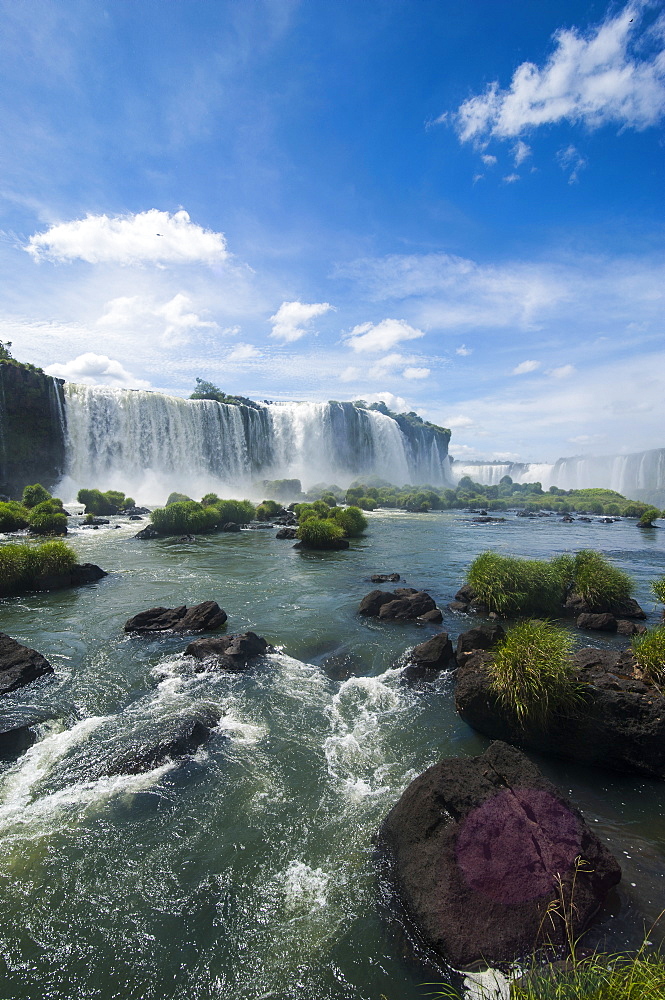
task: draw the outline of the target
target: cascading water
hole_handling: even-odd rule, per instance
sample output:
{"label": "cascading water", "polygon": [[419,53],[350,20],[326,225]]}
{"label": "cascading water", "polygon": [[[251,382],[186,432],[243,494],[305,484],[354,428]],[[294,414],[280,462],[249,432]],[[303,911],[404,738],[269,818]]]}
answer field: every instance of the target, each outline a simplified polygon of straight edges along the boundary
{"label": "cascading water", "polygon": [[360,475],[375,475],[394,483],[450,483],[447,438],[426,425],[401,427],[395,419],[380,412],[366,410],[349,403],[278,403],[254,407],[166,396],[159,393],[68,384],[65,389],[67,440],[67,471],[60,493],[73,496],[80,487],[116,488],[148,502],[161,499],[173,489],[197,497],[210,490],[245,493],[256,478],[299,478],[303,483],[334,482],[342,486]]}

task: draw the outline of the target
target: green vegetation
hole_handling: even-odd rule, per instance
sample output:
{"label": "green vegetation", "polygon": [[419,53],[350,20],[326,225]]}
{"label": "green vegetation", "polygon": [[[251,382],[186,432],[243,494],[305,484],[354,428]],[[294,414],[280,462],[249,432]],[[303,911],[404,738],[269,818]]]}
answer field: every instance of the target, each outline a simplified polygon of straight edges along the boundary
{"label": "green vegetation", "polygon": [[521,728],[533,727],[546,728],[557,711],[571,711],[580,697],[573,680],[573,669],[571,660],[572,638],[568,632],[557,628],[549,622],[526,620],[509,629],[504,640],[494,653],[488,667],[491,688],[503,709],[514,718]]}
{"label": "green vegetation", "polygon": [[655,507],[650,507],[640,516],[638,523],[638,527],[653,527],[653,521],[661,516],[661,512]]}
{"label": "green vegetation", "polygon": [[29,528],[31,532],[42,535],[49,534],[57,534],[62,535],[67,533],[67,517],[62,508],[61,501],[50,499],[36,505],[29,513]]}
{"label": "green vegetation", "polygon": [[29,363],[20,362],[13,358],[10,349],[13,343],[9,341],[4,342],[0,340],[0,363],[7,364],[41,374],[43,374],[43,370]]}
{"label": "green vegetation", "polygon": [[283,511],[282,505],[273,500],[269,499],[261,502],[256,509],[256,519],[260,521],[269,521]]}
{"label": "green vegetation", "polygon": [[665,625],[661,625],[640,635],[633,636],[631,644],[636,663],[645,676],[656,685],[665,684]]}
{"label": "green vegetation", "polygon": [[466,579],[475,592],[477,600],[487,605],[489,610],[502,615],[514,615],[522,613],[538,613],[553,614],[561,610],[568,596],[572,594],[581,597],[591,605],[605,608],[630,596],[634,585],[629,576],[611,565],[601,553],[590,550],[582,550],[574,556],[561,556],[549,561],[522,559],[489,551],[481,553],[469,567]]}
{"label": "green vegetation", "polygon": [[296,536],[306,547],[320,549],[335,548],[335,543],[346,536],[343,528],[331,520],[313,516],[303,521],[298,527]]}
{"label": "green vegetation", "polygon": [[279,479],[275,480],[263,480],[254,484],[254,488],[266,497],[283,502],[282,503],[300,501],[303,497],[301,481],[298,479]]}
{"label": "green vegetation", "polygon": [[652,590],[658,601],[665,604],[665,576],[664,576],[653,582],[652,582],[651,586]]}
{"label": "green vegetation", "polygon": [[243,405],[248,406],[254,409],[259,409],[262,407],[257,402],[246,397],[227,394],[214,384],[206,380],[196,378],[196,388],[189,398],[195,400],[210,400],[233,405]]}
{"label": "green vegetation", "polygon": [[568,967],[553,969],[548,965],[511,986],[510,1000],[661,1000],[665,995],[665,958],[657,953],[648,957],[641,953],[634,957],[626,955],[605,955],[596,953],[589,959],[576,959],[569,961]]}
{"label": "green vegetation", "polygon": [[73,550],[63,541],[50,541],[37,545],[28,543],[8,544],[0,547],[0,595],[8,596],[32,589],[39,589],[41,583],[48,577],[70,572],[76,563],[76,556]]}
{"label": "green vegetation", "polygon": [[85,513],[100,516],[112,515],[135,506],[134,498],[128,497],[118,491],[110,490],[104,493],[96,489],[80,489],[77,495],[78,502],[85,505]]}
{"label": "green vegetation", "polygon": [[0,532],[14,532],[28,527],[29,519],[29,511],[20,503],[16,501],[10,501],[8,502],[0,502]]}
{"label": "green vegetation", "polygon": [[[171,492],[166,501],[165,506],[169,506],[176,503],[190,502],[193,499],[186,495],[178,492]],[[207,505],[211,502],[210,498],[215,498],[212,502],[216,502],[219,498],[214,494],[207,494],[204,499]]]}
{"label": "green vegetation", "polygon": [[294,504],[293,508],[301,525],[306,521],[312,519],[318,519],[330,522],[341,528],[344,537],[358,537],[366,530],[368,522],[361,510],[357,506],[341,507],[329,507],[323,500],[317,500],[311,503]]}
{"label": "green vegetation", "polygon": [[228,523],[246,524],[254,518],[255,508],[248,500],[224,500],[211,493],[204,497],[205,503],[189,500],[171,502],[167,506],[153,510],[151,514],[151,523],[161,535],[196,534],[213,531]]}
{"label": "green vegetation", "polygon": [[24,507],[31,509],[41,503],[51,499],[51,495],[49,491],[39,483],[32,485],[28,485],[23,489],[22,502]]}

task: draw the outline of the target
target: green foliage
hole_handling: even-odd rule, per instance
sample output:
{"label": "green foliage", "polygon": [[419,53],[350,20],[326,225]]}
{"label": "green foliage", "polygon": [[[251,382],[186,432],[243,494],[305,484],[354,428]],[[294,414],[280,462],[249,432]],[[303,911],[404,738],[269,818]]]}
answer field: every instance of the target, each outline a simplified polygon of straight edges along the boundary
{"label": "green foliage", "polygon": [[658,601],[665,603],[665,576],[664,576],[651,583],[651,588]]}
{"label": "green foliage", "polygon": [[47,489],[38,483],[33,485],[26,485],[23,491],[22,500],[23,506],[30,509],[43,502],[51,499],[51,495]]}
{"label": "green foliage", "polygon": [[323,549],[334,548],[337,541],[343,538],[345,533],[341,526],[328,519],[311,517],[302,522],[299,526],[296,535],[307,548]]}
{"label": "green foliage", "polygon": [[665,958],[659,953],[646,956],[641,951],[637,956],[593,954],[590,958],[576,958],[565,966],[554,969],[548,965],[543,968],[536,968],[532,974],[511,985],[510,1000],[661,1000],[665,995]]}
{"label": "green foliage", "polygon": [[73,550],[63,541],[50,541],[39,545],[27,543],[5,545],[0,547],[0,594],[7,596],[31,589],[38,589],[41,581],[50,576],[71,571],[76,563],[76,556]]}
{"label": "green foliage", "polygon": [[262,521],[268,521],[284,511],[282,505],[273,500],[268,499],[263,501],[257,506],[255,515],[257,520]]}
{"label": "green foliage", "polygon": [[78,502],[85,505],[85,513],[97,516],[105,516],[112,515],[135,506],[134,498],[126,497],[121,491],[110,490],[104,493],[96,489],[80,489],[77,495]]}
{"label": "green foliage", "polygon": [[252,503],[248,500],[221,500],[214,505],[218,513],[218,523],[220,526],[228,523],[246,524],[255,518],[256,509]]}
{"label": "green foliage", "polygon": [[572,638],[568,632],[557,628],[548,622],[525,620],[509,629],[503,642],[494,653],[488,667],[491,688],[503,709],[514,718],[521,728],[533,727],[546,728],[555,712],[572,710],[580,697],[573,681],[573,669],[571,660]]}
{"label": "green foliage", "polygon": [[189,398],[195,400],[210,400],[233,405],[244,405],[256,409],[261,409],[260,404],[246,397],[227,394],[214,384],[206,380],[196,378],[196,388]]}
{"label": "green foliage", "polygon": [[177,492],[172,492],[167,498],[165,506],[169,506],[176,503],[188,502],[191,501],[191,498],[181,493]]}
{"label": "green foliage", "polygon": [[649,680],[658,685],[665,684],[665,625],[661,625],[640,635],[634,636],[631,641],[632,648],[636,663]]}
{"label": "green foliage", "polygon": [[303,503],[295,504],[293,509],[300,523],[312,517],[318,517],[323,518],[328,517],[331,513],[331,509],[324,501],[318,500],[311,503]]}
{"label": "green foliage", "polygon": [[360,509],[354,505],[347,507],[337,507],[331,510],[329,516],[337,525],[341,527],[346,537],[357,537],[363,534],[368,525],[367,520]]}
{"label": "green foliage", "polygon": [[28,521],[30,531],[36,534],[67,534],[67,518],[59,503],[52,500],[47,500],[36,505],[29,513]]}
{"label": "green foliage", "polygon": [[[208,493],[202,497],[201,501],[200,501],[202,505],[207,506],[217,504],[220,500],[219,496],[214,493]],[[168,500],[167,503],[168,506]]]}
{"label": "green foliage", "polygon": [[14,532],[28,527],[29,519],[29,511],[21,504],[15,501],[0,502],[0,532]]}
{"label": "green foliage", "polygon": [[634,587],[633,582],[627,574],[613,566],[609,562],[601,553],[593,550],[581,550],[575,557],[572,588],[576,594],[583,598],[592,606],[604,607],[626,599],[631,596]]}
{"label": "green foliage", "polygon": [[473,588],[478,600],[487,605],[490,611],[505,615],[527,612],[553,613],[560,608],[564,600],[565,588],[561,565],[555,562],[521,559],[509,556],[504,556],[492,551],[487,551],[480,554],[472,563],[467,573],[467,581]]}
{"label": "green foliage", "polygon": [[195,501],[190,500],[181,502],[174,502],[163,508],[157,508],[151,512],[151,522],[159,533],[163,535],[172,535],[189,533],[196,534],[215,529],[219,523],[219,513],[217,507],[213,506],[206,507]]}
{"label": "green foliage", "polygon": [[321,495],[320,499],[330,507],[332,508],[337,506],[337,500],[335,495],[331,492],[325,492]]}
{"label": "green foliage", "polygon": [[369,496],[362,496],[356,501],[356,505],[361,509],[367,511],[372,511],[376,509],[378,505],[377,499]]}
{"label": "green foliage", "polygon": [[638,523],[638,527],[653,527],[653,521],[661,517],[661,513],[656,507],[650,507],[640,516]]}
{"label": "green foliage", "polygon": [[284,502],[289,502],[297,500],[302,497],[302,485],[300,479],[279,479],[275,480],[263,480],[255,486],[261,489],[264,496]]}
{"label": "green foliage", "polygon": [[14,360],[10,350],[13,342],[7,341],[8,342],[0,341],[0,361],[7,360]]}

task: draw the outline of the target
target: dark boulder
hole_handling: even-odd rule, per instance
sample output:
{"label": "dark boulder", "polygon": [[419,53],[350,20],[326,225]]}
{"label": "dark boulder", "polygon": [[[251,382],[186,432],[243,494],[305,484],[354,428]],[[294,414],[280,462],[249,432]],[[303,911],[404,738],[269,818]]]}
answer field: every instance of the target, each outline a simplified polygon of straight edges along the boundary
{"label": "dark boulder", "polygon": [[0,695],[22,687],[41,676],[55,672],[52,667],[44,657],[38,652],[21,644],[6,634],[0,632]]}
{"label": "dark boulder", "polygon": [[104,518],[95,516],[91,518],[86,521],[87,524],[96,525],[98,526],[103,525],[110,524],[110,520],[108,518]]}
{"label": "dark boulder", "polygon": [[609,613],[591,614],[588,613],[579,615],[576,621],[577,627],[585,629],[612,632],[617,632],[617,620],[615,616]]}
{"label": "dark boulder", "polygon": [[647,630],[645,625],[625,619],[617,619],[617,633],[621,635],[630,636],[640,634],[644,634]]}
{"label": "dark boulder", "polygon": [[505,632],[500,624],[483,624],[459,634],[457,643],[456,654],[458,662],[462,662],[472,653],[479,650],[488,650],[497,645],[499,641],[505,637]]}
{"label": "dark boulder", "polygon": [[443,616],[441,610],[437,607],[436,607],[418,616],[418,621],[420,622],[432,624],[440,624],[443,620]]}
{"label": "dark boulder", "polygon": [[383,604],[396,600],[396,595],[392,592],[382,591],[377,589],[370,592],[361,600],[358,611],[360,615],[371,617],[377,617]]}
{"label": "dark boulder", "polygon": [[451,641],[447,632],[441,632],[413,648],[409,657],[409,662],[403,672],[403,679],[409,682],[420,680],[431,680],[442,670],[453,670],[457,665]]}
{"label": "dark boulder", "polygon": [[455,600],[462,603],[469,604],[474,602],[476,597],[475,591],[471,585],[465,584],[458,590],[454,596]]}
{"label": "dark boulder", "polygon": [[631,598],[613,602],[591,602],[573,593],[566,600],[564,610],[577,618],[582,614],[596,614],[609,613],[618,618],[627,618],[646,619],[646,614],[637,602]]}
{"label": "dark boulder", "polygon": [[182,606],[171,609],[160,607],[149,609],[129,619],[125,624],[124,628],[125,632],[145,634],[159,632],[194,632],[207,631],[219,628],[227,621],[226,612],[213,601],[207,601],[189,608]]}
{"label": "dark boulder", "polygon": [[382,604],[378,615],[381,620],[412,620],[423,617],[430,612],[438,610],[432,597],[424,591],[412,591],[401,596],[398,589],[396,599]]}
{"label": "dark boulder", "polygon": [[297,528],[295,527],[281,527],[276,533],[275,538],[282,540],[284,539],[291,540],[296,538]]}
{"label": "dark boulder", "polygon": [[137,774],[152,770],[170,761],[177,761],[191,755],[204,743],[209,739],[212,727],[218,722],[218,716],[208,713],[173,720],[153,741],[138,740],[135,744],[103,763],[96,773],[96,777],[126,774]]}
{"label": "dark boulder", "polygon": [[665,697],[654,685],[645,681],[634,663],[632,652],[586,648],[573,653],[572,660],[580,692],[579,707],[571,712],[556,715],[546,730],[520,726],[502,707],[491,689],[486,668],[491,653],[480,652],[461,660],[456,674],[455,705],[462,719],[484,735],[541,752],[574,759],[584,764],[637,773],[665,779]]}
{"label": "dark boulder", "polygon": [[[384,821],[376,838],[389,884],[403,916],[429,948],[457,969],[476,963],[508,962],[531,954],[540,944],[566,944],[566,928],[558,915],[546,916],[549,905],[557,902],[561,891],[572,922],[570,933],[576,939],[597,913],[610,889],[621,880],[619,864],[588,827],[580,814],[523,753],[503,743],[493,743],[482,756],[444,759],[413,780]],[[585,861],[578,872],[579,858]]]}
{"label": "dark boulder", "polygon": [[265,639],[252,632],[216,638],[206,638],[195,640],[186,647],[185,654],[200,660],[214,660],[216,667],[234,672],[244,671],[249,666],[251,661],[258,657],[274,651],[274,647],[267,643]]}
{"label": "dark boulder", "polygon": [[129,516],[129,520],[133,520],[134,521],[143,519],[142,515],[136,514],[130,514]]}
{"label": "dark boulder", "polygon": [[459,601],[452,601],[447,605],[447,609],[455,613],[467,613],[468,611],[469,605],[463,602]]}
{"label": "dark boulder", "polygon": [[374,574],[369,578],[370,582],[376,583],[395,582],[399,582],[401,578],[399,573],[392,573],[390,574]]}
{"label": "dark boulder", "polygon": [[135,506],[131,508],[126,508],[123,512],[124,514],[129,516],[131,520],[139,516],[148,515],[151,511],[147,508],[139,506]]}
{"label": "dark boulder", "polygon": [[241,531],[241,525],[235,522],[227,522],[219,529],[223,532],[228,533],[236,533]]}
{"label": "dark boulder", "polygon": [[196,540],[195,536],[191,533],[187,533],[176,538],[175,541],[176,543],[185,544],[190,544],[195,542]]}
{"label": "dark boulder", "polygon": [[323,544],[308,544],[303,540],[296,542],[293,548],[297,549],[313,551],[338,550],[344,550],[349,549],[350,544],[347,538],[331,538]]}
{"label": "dark boulder", "polygon": [[161,537],[160,532],[150,523],[133,537],[140,540],[152,540]]}

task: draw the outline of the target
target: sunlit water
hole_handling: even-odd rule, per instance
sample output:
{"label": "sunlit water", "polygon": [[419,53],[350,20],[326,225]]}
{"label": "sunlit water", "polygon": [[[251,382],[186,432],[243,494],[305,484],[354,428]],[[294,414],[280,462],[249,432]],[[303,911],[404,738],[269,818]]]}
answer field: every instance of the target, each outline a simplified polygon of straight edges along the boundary
{"label": "sunlit water", "polygon": [[[585,547],[601,548],[636,579],[638,597],[654,623],[658,615],[648,583],[665,571],[665,530],[641,531],[633,523],[565,524],[554,518],[477,525],[457,511],[416,516],[395,512],[370,515],[370,532],[344,553],[301,553],[268,530],[205,536],[188,545],[171,540],[140,542],[131,537],[141,524],[122,521],[121,529],[79,530],[70,537],[82,561],[96,561],[111,574],[94,586],[15,599],[0,604],[0,629],[47,655],[56,673],[4,698],[7,709],[41,712],[40,740],[0,774],[0,943],[0,998],[119,998],[371,1000],[414,1000],[424,996],[432,972],[414,964],[401,938],[379,916],[372,834],[411,778],[443,756],[476,754],[489,744],[456,717],[450,675],[418,691],[399,682],[405,651],[440,628],[370,621],[355,613],[373,572],[401,572],[407,585],[427,589],[443,607],[451,600],[471,559],[486,547],[534,558]],[[536,757],[622,862],[624,878],[597,931],[611,949],[633,946],[663,906],[665,784]],[[196,603],[216,599],[229,615],[229,631],[255,630],[279,648],[245,676],[195,671],[182,637],[127,638],[121,629],[127,617],[148,607]],[[210,740],[187,762],[132,776],[96,777],[104,760],[172,720],[200,709],[213,710],[221,719]],[[444,626],[455,636],[475,621],[444,611]],[[581,645],[612,645],[618,640],[589,633],[578,636]]]}

